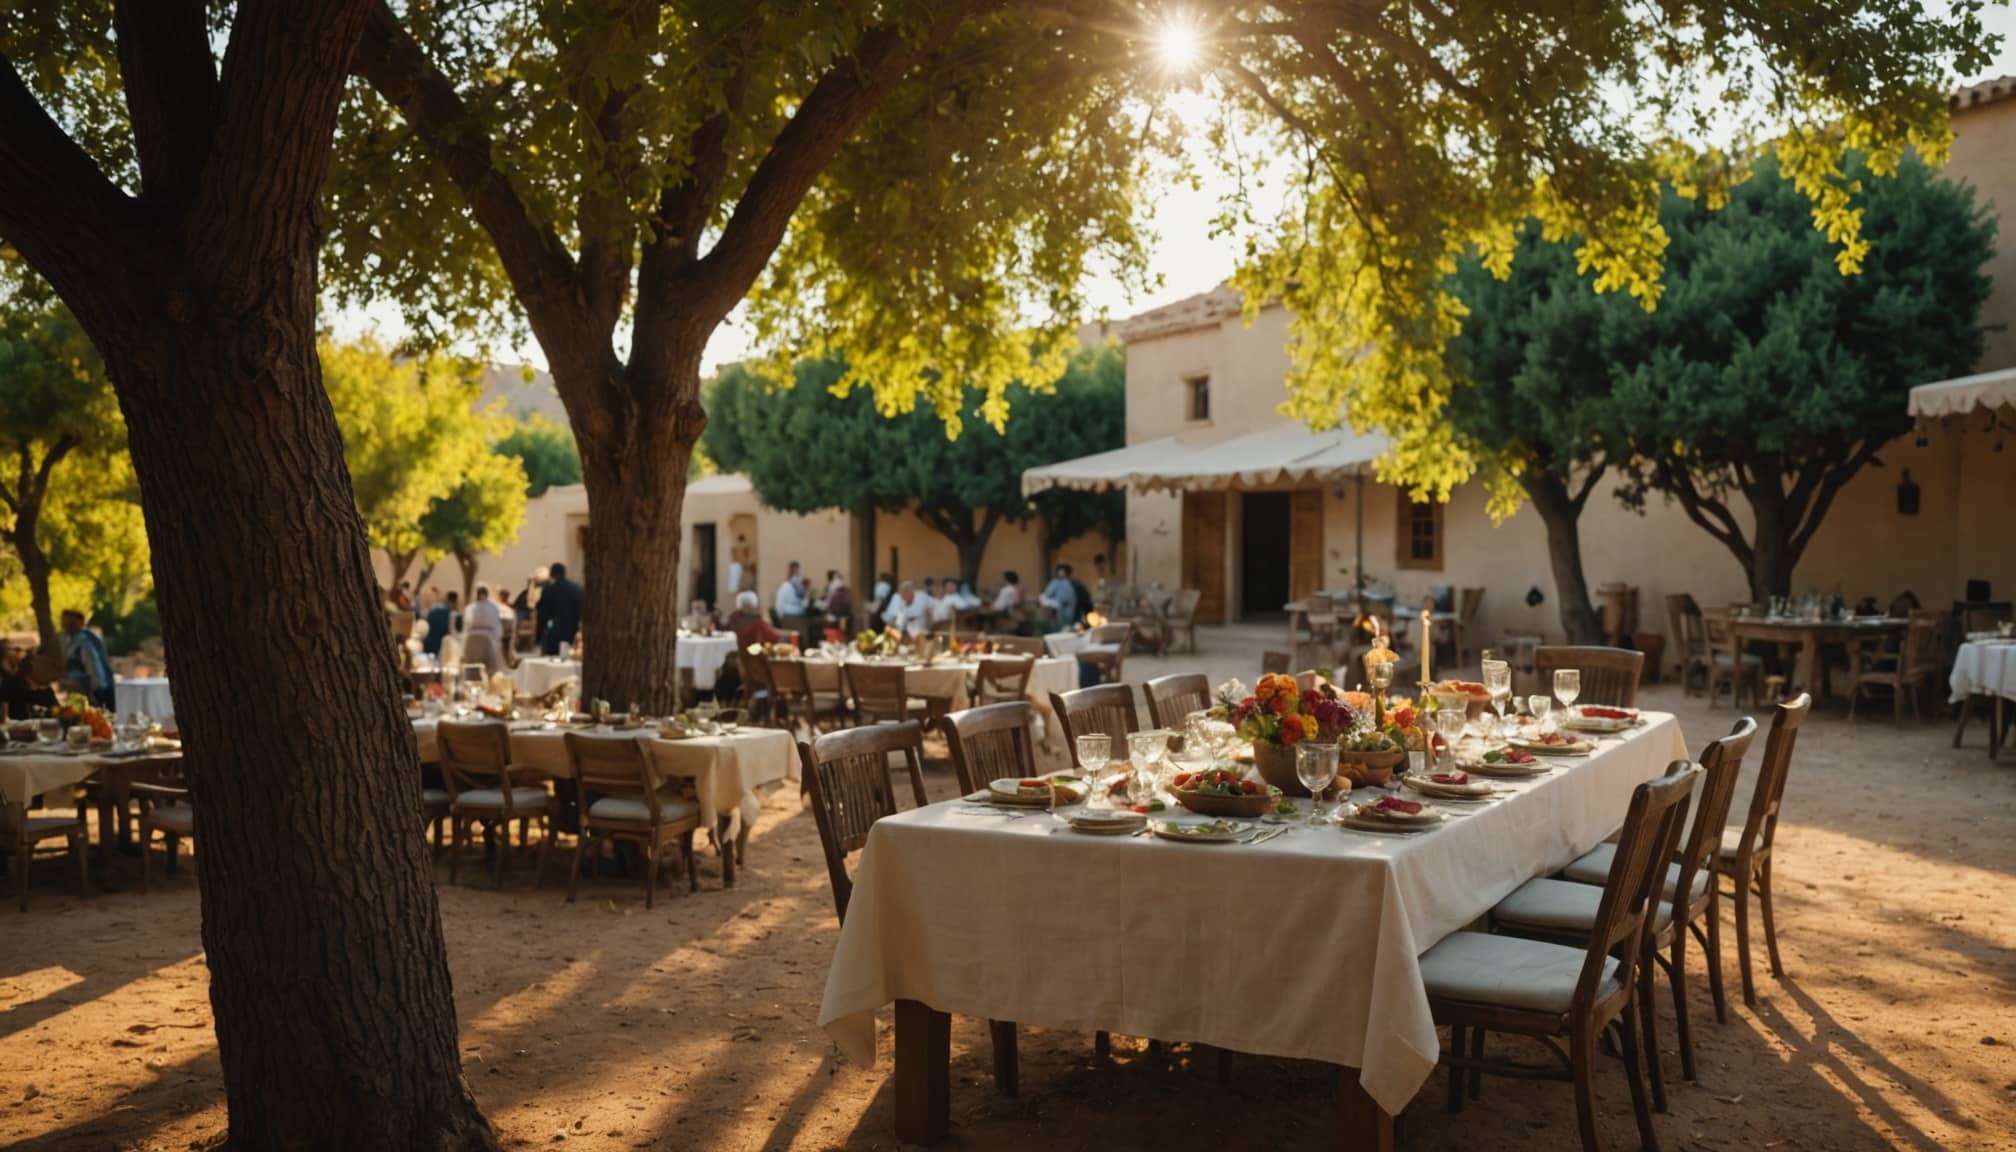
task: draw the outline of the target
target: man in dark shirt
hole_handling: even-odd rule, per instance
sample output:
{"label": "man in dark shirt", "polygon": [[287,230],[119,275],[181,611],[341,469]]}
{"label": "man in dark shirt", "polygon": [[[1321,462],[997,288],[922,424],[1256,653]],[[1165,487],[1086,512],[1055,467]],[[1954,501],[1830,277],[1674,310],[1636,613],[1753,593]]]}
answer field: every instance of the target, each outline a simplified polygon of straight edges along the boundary
{"label": "man in dark shirt", "polygon": [[426,615],[427,633],[422,642],[423,651],[437,658],[440,654],[443,640],[452,632],[459,630],[460,616],[458,609],[459,593],[450,590],[442,601],[429,610]]}
{"label": "man in dark shirt", "polygon": [[549,581],[542,589],[536,608],[536,625],[542,653],[548,656],[558,656],[561,643],[573,644],[580,628],[584,592],[580,585],[567,579],[565,564],[555,563],[549,567]]}

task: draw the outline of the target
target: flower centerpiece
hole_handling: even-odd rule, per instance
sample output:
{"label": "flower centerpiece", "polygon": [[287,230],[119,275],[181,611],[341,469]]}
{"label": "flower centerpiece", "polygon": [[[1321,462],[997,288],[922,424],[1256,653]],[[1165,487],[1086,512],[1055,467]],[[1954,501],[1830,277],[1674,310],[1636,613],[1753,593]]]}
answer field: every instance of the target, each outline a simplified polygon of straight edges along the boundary
{"label": "flower centerpiece", "polygon": [[80,694],[72,694],[62,702],[56,713],[56,718],[65,730],[80,724],[86,726],[94,739],[111,740],[114,734],[110,716],[103,710],[92,705],[88,698]]}
{"label": "flower centerpiece", "polygon": [[1373,711],[1368,708],[1355,714],[1354,724],[1339,739],[1339,769],[1355,786],[1384,784],[1390,781],[1393,771],[1407,759],[1404,728],[1396,723],[1398,713],[1383,726],[1375,721]]}
{"label": "flower centerpiece", "polygon": [[863,657],[888,656],[893,655],[901,645],[902,637],[901,631],[892,625],[880,631],[864,631],[856,634],[852,642],[855,651]]}
{"label": "flower centerpiece", "polygon": [[1296,777],[1293,747],[1306,740],[1335,740],[1355,725],[1354,713],[1334,692],[1300,688],[1294,677],[1281,674],[1262,675],[1250,696],[1226,705],[1225,719],[1235,726],[1240,736],[1252,744],[1255,767],[1264,780],[1288,795],[1305,796],[1309,794]]}

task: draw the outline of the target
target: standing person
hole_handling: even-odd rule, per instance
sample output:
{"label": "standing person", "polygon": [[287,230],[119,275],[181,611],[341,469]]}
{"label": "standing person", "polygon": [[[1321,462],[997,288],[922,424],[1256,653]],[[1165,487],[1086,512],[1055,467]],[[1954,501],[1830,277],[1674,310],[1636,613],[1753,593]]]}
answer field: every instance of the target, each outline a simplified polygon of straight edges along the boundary
{"label": "standing person", "polygon": [[789,563],[786,577],[777,589],[773,603],[773,610],[780,619],[786,617],[804,617],[808,612],[808,599],[799,562],[794,560]]}
{"label": "standing person", "polygon": [[745,569],[742,556],[746,554],[747,548],[745,537],[738,535],[731,547],[731,557],[727,570],[727,590],[731,598],[743,590],[742,585]]}
{"label": "standing person", "polygon": [[452,591],[426,612],[427,633],[422,642],[422,649],[425,654],[439,658],[443,641],[451,631],[459,631],[460,617],[458,606],[459,594]]}
{"label": "standing person", "polygon": [[535,609],[537,633],[543,655],[557,656],[563,643],[571,645],[579,633],[584,593],[580,585],[568,579],[566,565],[557,562],[549,565],[549,581],[541,588]]}
{"label": "standing person", "polygon": [[67,609],[61,615],[61,626],[64,633],[63,650],[66,679],[101,707],[109,710],[114,708],[114,677],[102,639],[86,628],[84,613],[75,609]]}
{"label": "standing person", "polygon": [[850,590],[838,570],[828,570],[824,597],[824,614],[827,625],[841,630],[843,640],[850,633],[853,626],[854,607]]}
{"label": "standing person", "polygon": [[1076,583],[1072,578],[1072,567],[1067,564],[1060,564],[1055,567],[1053,577],[1040,596],[1040,602],[1053,612],[1053,629],[1060,631],[1067,630],[1073,626],[1078,618],[1080,609],[1077,598]]}

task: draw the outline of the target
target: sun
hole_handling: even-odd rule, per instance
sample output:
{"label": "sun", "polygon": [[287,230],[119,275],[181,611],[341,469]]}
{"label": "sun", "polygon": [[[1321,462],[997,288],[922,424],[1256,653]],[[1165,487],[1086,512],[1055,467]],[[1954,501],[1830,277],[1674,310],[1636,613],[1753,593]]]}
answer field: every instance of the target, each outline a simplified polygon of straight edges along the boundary
{"label": "sun", "polygon": [[1202,45],[1198,30],[1187,18],[1179,15],[1172,17],[1163,23],[1156,34],[1156,51],[1164,67],[1173,72],[1187,72],[1196,66],[1202,53]]}

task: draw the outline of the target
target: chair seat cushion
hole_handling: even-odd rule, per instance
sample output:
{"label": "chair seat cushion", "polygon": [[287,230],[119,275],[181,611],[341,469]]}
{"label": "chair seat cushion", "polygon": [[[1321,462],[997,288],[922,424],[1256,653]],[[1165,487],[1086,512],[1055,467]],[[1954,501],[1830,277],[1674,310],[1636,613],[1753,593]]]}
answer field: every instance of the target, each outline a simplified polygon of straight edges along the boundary
{"label": "chair seat cushion", "polygon": [[[505,803],[502,789],[486,788],[460,792],[453,802],[455,807],[462,809],[502,809]],[[529,786],[517,786],[512,789],[512,801],[515,811],[542,812],[548,800],[548,793],[543,787]]]}
{"label": "chair seat cushion", "polygon": [[[1601,886],[1607,882],[1616,849],[1615,843],[1604,843],[1570,864],[1559,873],[1559,878],[1585,885]],[[1680,870],[1679,864],[1670,864],[1660,897],[1665,900],[1672,900],[1679,883]],[[1700,899],[1708,890],[1710,879],[1707,869],[1696,871],[1691,888],[1690,901]]]}
{"label": "chair seat cushion", "polygon": [[[589,806],[587,814],[591,820],[644,824],[650,822],[651,817],[644,799],[640,796],[604,796]],[[660,823],[673,823],[698,817],[700,813],[698,804],[674,794],[661,792],[658,801]]]}
{"label": "chair seat cushion", "polygon": [[169,832],[185,835],[193,834],[194,813],[192,806],[181,804],[156,808],[148,815],[149,822],[154,826]]}
{"label": "chair seat cushion", "polygon": [[423,787],[422,798],[423,806],[432,806],[447,805],[451,798],[448,792],[444,789],[427,787]]}
{"label": "chair seat cushion", "polygon": [[[1583,949],[1519,938],[1461,931],[1450,935],[1420,957],[1419,966],[1429,998],[1541,1012],[1566,1012],[1570,1007],[1585,958]],[[1599,999],[1617,992],[1616,959],[1606,958]]]}
{"label": "chair seat cushion", "polygon": [[69,835],[83,830],[85,826],[81,814],[67,816],[30,814],[26,819],[26,840],[31,843],[61,835]]}
{"label": "chair seat cushion", "polygon": [[[1540,878],[1529,881],[1500,902],[1491,912],[1492,921],[1503,928],[1566,936],[1585,935],[1593,928],[1604,889],[1598,886],[1570,881]],[[1671,905],[1666,899],[1657,903],[1656,928],[1663,929],[1671,920]]]}
{"label": "chair seat cushion", "polygon": [[[1745,652],[1742,656],[1742,665],[1747,669],[1761,668],[1762,664],[1761,656],[1754,653]],[[1718,650],[1712,654],[1712,660],[1716,666],[1726,668],[1730,666],[1730,654],[1722,650]]]}
{"label": "chair seat cushion", "polygon": [[1717,854],[1718,859],[1732,862],[1738,858],[1744,829],[1734,827],[1724,829],[1718,849]]}

